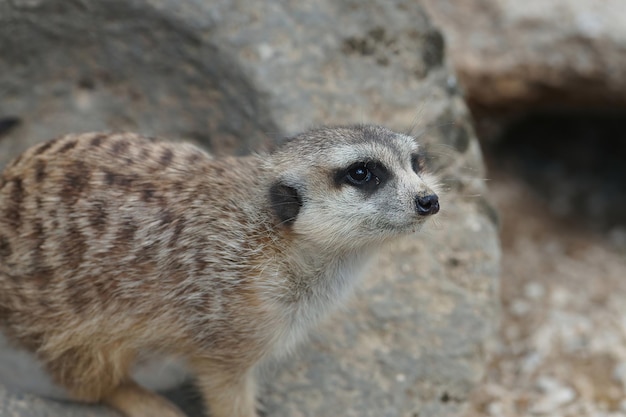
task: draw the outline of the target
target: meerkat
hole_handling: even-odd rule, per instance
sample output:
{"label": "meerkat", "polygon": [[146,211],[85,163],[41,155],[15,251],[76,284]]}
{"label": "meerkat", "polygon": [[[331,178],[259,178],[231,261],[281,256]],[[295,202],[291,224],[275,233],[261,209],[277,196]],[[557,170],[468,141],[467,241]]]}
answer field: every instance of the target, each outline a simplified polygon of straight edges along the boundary
{"label": "meerkat", "polygon": [[256,417],[255,372],[260,363],[290,350],[325,314],[345,298],[370,258],[389,240],[417,231],[428,217],[440,211],[433,179],[423,171],[420,147],[414,138],[375,125],[318,128],[291,138],[267,155],[215,158],[191,144],[165,142],[128,133],[67,135],[35,146],[11,162],[0,177],[0,327],[8,344],[33,356],[59,392],[76,401],[108,404],[129,417],[184,416],[176,407],[137,382],[135,371],[148,357],[166,357],[181,361],[193,376],[212,417]]}

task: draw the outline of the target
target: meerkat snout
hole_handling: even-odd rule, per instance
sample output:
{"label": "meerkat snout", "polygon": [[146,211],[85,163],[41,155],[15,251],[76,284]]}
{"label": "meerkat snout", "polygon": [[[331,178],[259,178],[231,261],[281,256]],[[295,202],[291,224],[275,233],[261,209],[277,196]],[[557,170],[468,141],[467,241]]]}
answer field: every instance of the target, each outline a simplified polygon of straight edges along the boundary
{"label": "meerkat snout", "polygon": [[416,196],[415,200],[416,204],[416,211],[419,215],[426,216],[432,215],[436,214],[439,210],[439,200],[437,195],[433,193],[434,194],[420,195]]}

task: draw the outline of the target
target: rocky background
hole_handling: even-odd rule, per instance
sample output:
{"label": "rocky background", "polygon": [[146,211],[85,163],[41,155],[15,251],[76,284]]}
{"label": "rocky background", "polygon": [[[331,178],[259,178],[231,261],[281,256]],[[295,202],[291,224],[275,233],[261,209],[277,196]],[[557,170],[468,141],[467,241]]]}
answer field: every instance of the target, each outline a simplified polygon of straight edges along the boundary
{"label": "rocky background", "polygon": [[[31,144],[68,131],[123,129],[196,142],[217,154],[238,154],[267,149],[279,138],[318,124],[370,122],[414,133],[429,146],[431,168],[439,172],[444,185],[443,210],[428,231],[387,249],[349,306],[329,319],[302,349],[268,373],[261,397],[268,416],[315,416],[626,417],[626,39],[626,3],[622,0],[425,0],[417,1],[385,0],[293,2],[134,0],[0,0],[0,166]],[[3,389],[0,383],[0,416],[115,416],[111,410],[58,403]],[[190,385],[169,394],[194,416],[200,407]],[[488,171],[484,166],[470,118],[480,135]],[[500,211],[499,225],[488,201],[487,195]]]}
{"label": "rocky background", "polygon": [[449,54],[481,131],[481,139],[487,140],[502,136],[502,128],[531,111],[544,110],[574,111],[578,109],[608,112],[626,108],[626,78],[623,73],[626,66],[626,3],[620,0],[526,0],[521,2],[513,0],[469,0],[460,2],[452,0],[422,0],[423,4],[445,34]]}
{"label": "rocky background", "polygon": [[[377,123],[416,134],[432,153],[431,168],[439,173],[443,187],[442,212],[428,230],[387,248],[350,304],[327,321],[293,357],[270,369],[261,397],[267,416],[459,416],[468,409],[472,393],[485,375],[486,346],[493,336],[499,317],[498,285],[500,253],[495,212],[486,199],[485,175],[480,149],[456,80],[445,58],[444,38],[417,1],[405,0],[322,0],[307,3],[285,0],[271,2],[147,0],[0,0],[0,167],[31,144],[68,132],[95,130],[128,130],[195,142],[219,155],[262,151],[282,137],[316,125],[360,122]],[[57,403],[0,387],[0,416],[114,416],[115,412],[101,408]],[[192,415],[199,415],[197,397],[186,387],[170,395]]]}
{"label": "rocky background", "polygon": [[611,417],[626,416],[626,214],[626,8],[626,2],[618,0],[470,0],[461,2],[448,0],[424,0],[427,10],[441,28],[448,45],[449,57],[457,71],[484,144],[491,196],[501,212],[503,317],[485,381],[475,393],[468,417],[489,416]]}

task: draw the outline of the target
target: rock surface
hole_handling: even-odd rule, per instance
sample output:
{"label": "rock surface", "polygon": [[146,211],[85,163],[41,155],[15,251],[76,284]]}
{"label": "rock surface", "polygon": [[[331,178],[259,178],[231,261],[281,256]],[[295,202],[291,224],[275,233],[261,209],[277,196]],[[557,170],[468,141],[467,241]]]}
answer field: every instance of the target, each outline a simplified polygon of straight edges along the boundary
{"label": "rock surface", "polygon": [[595,1],[591,0],[528,0],[521,2],[514,0],[470,0],[461,2],[450,0],[423,0],[428,12],[441,27],[449,46],[450,57],[457,71],[471,106],[485,112],[508,110],[534,110],[538,104],[545,106],[585,107],[614,106],[626,107],[626,14],[626,3],[620,0]]}
{"label": "rock surface", "polygon": [[[462,412],[470,392],[484,372],[483,348],[497,321],[497,289],[499,254],[495,216],[486,200],[480,151],[455,80],[445,65],[442,37],[415,2],[407,0],[321,1],[305,5],[294,1],[268,2],[226,1],[204,2],[180,2],[173,0],[119,0],[86,2],[58,0],[0,0],[0,119],[4,119],[5,132],[0,140],[0,166],[29,145],[67,131],[127,129],[149,134],[196,141],[218,154],[241,153],[270,146],[274,139],[320,124],[369,122],[418,133],[433,152],[432,167],[439,172],[447,192],[442,197],[443,212],[424,232],[387,248],[346,310],[332,316],[293,357],[281,362],[268,375],[261,398],[269,416],[454,416]],[[54,403],[0,390],[0,414],[19,416],[113,416],[105,409]]]}
{"label": "rock surface", "polygon": [[[471,410],[465,417],[622,417],[626,415],[626,310],[626,222],[622,220],[614,223],[610,229],[598,227],[595,214],[578,212],[565,213],[552,209],[552,199],[567,200],[572,180],[578,187],[603,182],[595,167],[578,166],[576,179],[561,177],[558,171],[537,169],[553,144],[554,134],[525,133],[527,149],[533,150],[527,155],[518,147],[504,151],[485,146],[490,176],[490,193],[501,212],[502,268],[501,280],[502,314],[498,340],[493,346],[488,376],[474,395]],[[598,156],[609,159],[616,151],[603,145],[603,136],[607,135],[604,121],[589,126],[580,142],[585,144],[585,152],[603,150]],[[524,170],[532,170],[534,175],[540,175],[544,183],[561,183],[561,189],[546,194],[536,183],[527,181]],[[561,134],[569,147],[579,141],[563,129]],[[523,158],[534,159],[533,164],[513,164]],[[626,202],[615,201],[616,209],[626,210]],[[559,161],[553,156],[551,162],[562,162],[565,157],[562,153]],[[626,144],[624,135],[613,138]],[[544,141],[543,147],[533,141]],[[604,212],[598,216],[604,222]]]}

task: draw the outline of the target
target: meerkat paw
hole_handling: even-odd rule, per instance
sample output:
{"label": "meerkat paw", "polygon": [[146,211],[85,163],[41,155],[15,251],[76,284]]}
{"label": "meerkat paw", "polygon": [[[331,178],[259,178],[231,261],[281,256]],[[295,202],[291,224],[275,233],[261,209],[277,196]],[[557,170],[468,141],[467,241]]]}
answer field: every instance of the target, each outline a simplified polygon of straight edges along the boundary
{"label": "meerkat paw", "polygon": [[121,385],[111,394],[105,398],[103,402],[123,413],[127,417],[188,417],[179,408],[163,397],[157,394],[143,388],[134,382],[128,382]]}
{"label": "meerkat paw", "polygon": [[198,387],[200,388],[211,417],[261,417],[263,414],[257,412],[257,407],[260,403],[256,401],[256,385],[251,372],[233,373],[231,369],[223,369],[215,368],[205,374],[201,374],[198,378]]}

